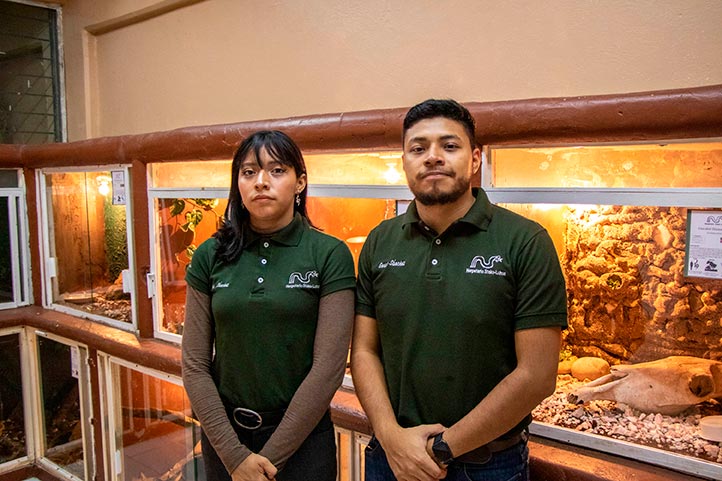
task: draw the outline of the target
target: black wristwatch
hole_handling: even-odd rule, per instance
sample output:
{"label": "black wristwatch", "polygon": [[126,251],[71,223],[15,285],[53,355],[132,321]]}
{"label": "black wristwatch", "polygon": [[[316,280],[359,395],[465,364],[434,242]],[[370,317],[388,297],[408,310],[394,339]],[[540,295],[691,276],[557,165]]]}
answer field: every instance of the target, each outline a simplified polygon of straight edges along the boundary
{"label": "black wristwatch", "polygon": [[441,465],[448,466],[453,460],[453,455],[450,448],[447,443],[443,439],[443,432],[434,436],[433,441],[432,447],[432,451],[436,461]]}

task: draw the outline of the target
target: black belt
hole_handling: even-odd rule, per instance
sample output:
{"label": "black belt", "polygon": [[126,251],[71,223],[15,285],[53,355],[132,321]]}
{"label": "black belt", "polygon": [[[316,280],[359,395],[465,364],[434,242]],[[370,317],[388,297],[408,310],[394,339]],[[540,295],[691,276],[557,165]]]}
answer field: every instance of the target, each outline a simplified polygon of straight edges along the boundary
{"label": "black belt", "polygon": [[281,421],[286,411],[285,409],[276,411],[256,411],[249,408],[240,407],[226,406],[226,411],[229,418],[236,427],[252,431],[264,427],[277,426]]}
{"label": "black belt", "polygon": [[517,434],[507,438],[499,439],[490,442],[480,447],[452,459],[463,463],[483,464],[489,461],[493,454],[510,448],[523,441],[528,441],[528,431],[525,429]]}

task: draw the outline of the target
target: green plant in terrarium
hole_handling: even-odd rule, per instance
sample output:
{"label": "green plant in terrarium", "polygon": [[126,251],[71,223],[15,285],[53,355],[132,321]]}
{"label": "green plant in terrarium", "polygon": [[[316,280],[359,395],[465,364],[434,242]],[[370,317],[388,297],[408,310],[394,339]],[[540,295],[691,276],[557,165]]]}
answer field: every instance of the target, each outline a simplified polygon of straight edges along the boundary
{"label": "green plant in terrarium", "polygon": [[170,208],[170,215],[176,219],[176,226],[181,232],[191,234],[183,237],[185,241],[182,250],[190,261],[197,247],[195,243],[195,235],[197,226],[203,222],[206,214],[212,213],[215,223],[215,228],[217,228],[223,220],[222,216],[215,212],[215,208],[219,205],[219,199],[206,199],[202,198],[188,199],[182,199],[178,198],[172,200]]}

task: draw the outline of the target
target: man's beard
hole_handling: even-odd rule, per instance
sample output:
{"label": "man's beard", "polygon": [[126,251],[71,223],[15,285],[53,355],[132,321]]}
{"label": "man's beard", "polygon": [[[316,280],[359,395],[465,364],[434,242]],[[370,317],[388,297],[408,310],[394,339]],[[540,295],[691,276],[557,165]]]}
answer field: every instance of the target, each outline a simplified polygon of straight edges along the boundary
{"label": "man's beard", "polygon": [[418,202],[426,206],[442,205],[452,203],[462,197],[470,188],[470,177],[454,177],[454,183],[449,191],[441,191],[437,184],[432,184],[430,191],[421,191],[416,189],[416,183],[408,186]]}

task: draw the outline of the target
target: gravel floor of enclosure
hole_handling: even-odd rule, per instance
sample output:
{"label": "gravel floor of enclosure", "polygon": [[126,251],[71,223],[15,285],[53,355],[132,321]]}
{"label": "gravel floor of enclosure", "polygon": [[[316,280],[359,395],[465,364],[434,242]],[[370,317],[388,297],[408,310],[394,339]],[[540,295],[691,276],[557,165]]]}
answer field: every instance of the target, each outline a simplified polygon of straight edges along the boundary
{"label": "gravel floor of enclosure", "polygon": [[584,385],[569,374],[558,375],[557,386],[555,394],[544,400],[532,413],[534,420],[583,432],[595,434],[657,448],[722,464],[722,443],[708,441],[700,436],[699,420],[704,416],[722,414],[722,405],[714,400],[703,403],[689,409],[677,417],[651,413],[644,413],[613,401],[591,401],[582,405],[577,405],[567,402],[567,394]]}

